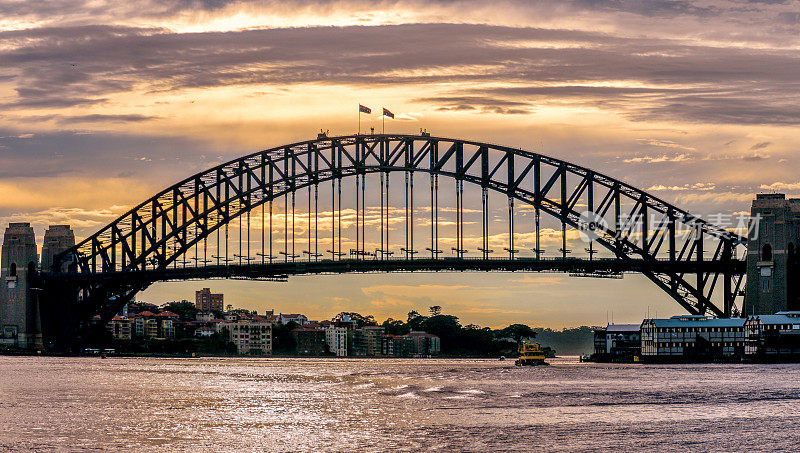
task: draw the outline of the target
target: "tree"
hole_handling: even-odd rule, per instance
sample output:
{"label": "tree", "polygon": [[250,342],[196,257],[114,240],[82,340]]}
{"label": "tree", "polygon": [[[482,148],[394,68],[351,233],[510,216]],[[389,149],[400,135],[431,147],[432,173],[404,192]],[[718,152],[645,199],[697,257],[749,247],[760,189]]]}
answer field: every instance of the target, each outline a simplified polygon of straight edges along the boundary
{"label": "tree", "polygon": [[184,321],[191,321],[195,320],[197,312],[199,311],[193,303],[183,300],[184,301],[177,302],[177,301],[166,304],[163,309],[179,315],[180,319]]}
{"label": "tree", "polygon": [[401,320],[396,320],[392,318],[389,318],[382,323],[385,333],[389,335],[404,335],[410,332],[408,325]]}
{"label": "tree", "polygon": [[421,324],[421,330],[439,336],[441,341],[441,345],[444,350],[445,347],[452,348],[456,348],[460,346],[459,338],[462,328],[457,317],[450,315],[439,315],[426,318]]}
{"label": "tree", "polygon": [[429,307],[429,311],[430,311],[432,317],[437,316],[441,314],[442,307],[437,305]]}
{"label": "tree", "polygon": [[343,321],[345,317],[349,317],[355,323],[357,328],[360,328],[366,326],[372,326],[377,325],[373,315],[362,316],[361,314],[354,312],[342,312],[334,317],[334,321],[341,322]]}
{"label": "tree", "polygon": [[294,337],[291,333],[291,331],[301,326],[295,322],[291,321],[285,325],[277,324],[272,327],[272,335],[273,351],[277,353],[283,353],[285,354],[294,353],[296,349],[296,343]]}
{"label": "tree", "polygon": [[410,330],[422,330],[422,324],[429,318],[419,314],[416,310],[413,310],[408,313],[407,324]]}
{"label": "tree", "polygon": [[504,337],[508,337],[512,338],[517,342],[524,338],[536,338],[536,331],[530,327],[526,325],[522,324],[514,324],[498,331],[497,336],[501,338]]}

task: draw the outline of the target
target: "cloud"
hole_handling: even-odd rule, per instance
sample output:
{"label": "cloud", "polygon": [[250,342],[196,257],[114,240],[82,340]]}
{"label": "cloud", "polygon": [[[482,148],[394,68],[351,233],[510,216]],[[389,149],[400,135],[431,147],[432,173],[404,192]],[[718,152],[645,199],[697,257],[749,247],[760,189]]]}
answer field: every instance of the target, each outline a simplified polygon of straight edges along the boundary
{"label": "cloud", "polygon": [[154,120],[159,118],[158,116],[134,114],[118,114],[114,115],[102,114],[91,114],[87,115],[62,117],[57,120],[60,124],[89,123],[104,123],[127,122],[138,122]]}
{"label": "cloud", "polygon": [[642,144],[657,147],[680,149],[688,151],[696,151],[696,148],[679,144],[675,142],[669,140],[649,139],[638,139],[636,140]]}
{"label": "cloud", "polygon": [[87,115],[79,115],[75,116],[61,115],[30,116],[20,119],[25,122],[33,122],[38,123],[46,121],[54,121],[60,125],[84,124],[89,123],[104,123],[108,124],[119,123],[135,123],[159,119],[160,117],[152,115],[128,114],[91,114]]}
{"label": "cloud", "polygon": [[767,147],[773,143],[769,141],[764,141],[766,142],[760,142],[750,147],[749,149],[754,151],[756,150],[763,149]]}
{"label": "cloud", "polygon": [[[11,82],[18,97],[3,104],[6,108],[21,109],[39,107],[57,108],[104,105],[117,93],[138,90],[150,93],[166,93],[189,89],[256,85],[341,84],[354,86],[439,84],[473,86],[432,96],[418,96],[417,101],[448,111],[479,111],[497,114],[528,114],[541,104],[556,105],[561,102],[615,111],[634,121],[663,120],[690,123],[767,124],[797,124],[800,120],[795,73],[800,72],[800,63],[793,52],[777,50],[756,52],[734,46],[722,47],[647,37],[632,38],[579,30],[492,26],[472,24],[406,24],[398,25],[262,29],[225,32],[175,33],[165,29],[110,26],[48,27],[0,32],[0,56],[16,77]],[[548,41],[571,43],[566,49],[548,48]],[[594,86],[612,81],[614,86]],[[487,84],[506,86],[490,88]]]}
{"label": "cloud", "polygon": [[672,155],[672,156],[664,154],[659,156],[646,156],[627,158],[623,160],[626,163],[653,163],[674,162],[678,162],[689,161],[694,159],[691,155],[687,154]]}
{"label": "cloud", "polygon": [[689,205],[703,203],[711,203],[717,205],[730,205],[733,203],[746,203],[751,201],[755,196],[751,193],[721,192],[709,191],[707,192],[684,194],[676,196],[676,202],[680,204]]}
{"label": "cloud", "polygon": [[680,186],[675,186],[653,185],[646,189],[646,191],[711,191],[716,189],[716,185],[709,183],[696,183],[694,184],[688,184]]}
{"label": "cloud", "polygon": [[771,184],[763,184],[758,187],[761,189],[773,191],[793,191],[800,190],[800,182],[792,183],[779,182],[775,182]]}
{"label": "cloud", "polygon": [[417,98],[411,101],[416,102],[437,105],[442,105],[436,110],[445,111],[473,111],[478,110],[484,113],[507,114],[527,114],[532,112],[528,103],[503,99],[499,99],[479,96],[444,96],[440,97]]}

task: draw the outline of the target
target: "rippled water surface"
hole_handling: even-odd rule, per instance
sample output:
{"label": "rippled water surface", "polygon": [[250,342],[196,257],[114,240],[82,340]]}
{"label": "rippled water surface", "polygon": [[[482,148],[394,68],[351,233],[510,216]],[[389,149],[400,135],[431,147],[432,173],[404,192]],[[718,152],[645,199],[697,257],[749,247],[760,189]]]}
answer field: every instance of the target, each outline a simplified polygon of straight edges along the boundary
{"label": "rippled water surface", "polygon": [[678,450],[798,450],[800,442],[800,365],[610,365],[577,363],[570,359],[555,359],[550,367],[517,368],[512,361],[431,359],[185,359],[0,357],[0,450],[46,450],[131,449],[163,451],[258,451],[407,451],[430,450],[462,451],[511,450],[583,450],[604,448]]}

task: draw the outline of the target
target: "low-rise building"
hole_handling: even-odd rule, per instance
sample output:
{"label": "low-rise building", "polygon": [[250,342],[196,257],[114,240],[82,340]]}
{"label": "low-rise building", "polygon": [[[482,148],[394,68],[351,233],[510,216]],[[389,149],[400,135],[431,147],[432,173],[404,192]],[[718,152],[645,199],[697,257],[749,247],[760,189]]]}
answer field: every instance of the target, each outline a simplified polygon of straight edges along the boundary
{"label": "low-rise building", "polygon": [[329,352],[339,357],[347,356],[348,350],[347,342],[348,334],[347,328],[337,327],[330,325],[324,329],[325,333],[325,341]]}
{"label": "low-rise building", "polygon": [[440,354],[440,337],[425,332],[413,331],[405,335],[382,335],[381,340],[381,355],[391,357],[415,357],[435,355]]}
{"label": "low-rise building", "polygon": [[414,344],[414,354],[426,356],[429,355],[438,355],[441,350],[440,339],[438,336],[424,332],[418,331],[411,331],[408,335],[412,340]]}
{"label": "low-rise building", "polygon": [[294,322],[300,326],[304,326],[304,325],[308,324],[308,319],[305,315],[299,314],[284,314],[280,313],[277,318],[278,322],[282,325],[286,325],[290,323],[290,322]]}
{"label": "low-rise building", "polygon": [[195,320],[201,322],[209,322],[215,319],[216,317],[213,312],[205,310],[201,310],[197,312],[195,316]]}
{"label": "low-rise building", "polygon": [[668,319],[645,319],[641,325],[641,356],[643,360],[704,360],[740,356],[744,353],[744,349],[747,336],[744,325],[745,320],[741,318],[712,319],[702,315],[684,315],[672,317]]}
{"label": "low-rise building", "polygon": [[291,332],[296,344],[296,353],[300,355],[305,355],[320,356],[326,354],[326,336],[325,331],[317,326],[298,327]]}
{"label": "low-rise building", "polygon": [[194,334],[195,337],[203,338],[210,337],[215,333],[215,329],[211,327],[206,326],[202,326],[195,329]]}
{"label": "low-rise building", "polygon": [[381,338],[385,329],[380,326],[366,326],[352,331],[352,336],[351,347],[349,351],[350,355],[357,356],[376,356],[381,355]]}
{"label": "low-rise building", "polygon": [[176,338],[176,324],[180,317],[176,314],[168,311],[164,311],[156,315],[157,321],[158,322],[157,333],[158,338],[163,338],[172,339]]}
{"label": "low-rise building", "polygon": [[382,342],[381,351],[382,355],[389,357],[413,357],[415,353],[415,345],[413,339],[407,335],[382,335]]}
{"label": "low-rise building", "polygon": [[133,332],[136,337],[143,338],[158,338],[158,320],[153,312],[149,311],[143,311],[133,316],[134,331]]}
{"label": "low-rise building", "polygon": [[597,328],[594,332],[594,360],[601,361],[630,361],[641,354],[641,324],[610,324],[605,328]]}
{"label": "low-rise building", "polygon": [[772,359],[776,360],[790,356],[800,357],[800,311],[785,311],[770,315],[757,315],[749,316],[745,322],[748,340],[744,353],[750,356],[760,356],[766,359]]}
{"label": "low-rise building", "polygon": [[122,316],[116,316],[107,324],[107,328],[111,333],[112,337],[116,340],[131,340],[132,336],[132,323],[129,318]]}
{"label": "low-rise building", "polygon": [[258,317],[252,319],[242,319],[235,321],[225,321],[216,323],[215,328],[217,332],[236,345],[238,354],[257,355],[272,355],[272,325],[265,319]]}

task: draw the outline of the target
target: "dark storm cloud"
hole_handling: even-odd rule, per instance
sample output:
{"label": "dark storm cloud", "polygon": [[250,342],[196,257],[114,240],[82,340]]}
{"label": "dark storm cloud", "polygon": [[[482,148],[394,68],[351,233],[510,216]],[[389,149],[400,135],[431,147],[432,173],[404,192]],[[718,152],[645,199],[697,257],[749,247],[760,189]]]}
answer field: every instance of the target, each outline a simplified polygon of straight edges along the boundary
{"label": "dark storm cloud", "polygon": [[703,123],[717,123],[761,125],[765,124],[780,125],[791,125],[800,124],[800,106],[792,102],[788,102],[784,99],[772,99],[755,96],[751,98],[736,96],[722,97],[686,96],[666,100],[663,104],[656,107],[642,108],[630,115],[633,119],[642,120],[649,120],[656,119],[669,120],[679,118],[686,122]]}
{"label": "dark storm cloud", "polygon": [[53,121],[60,125],[88,124],[95,123],[135,123],[159,119],[158,116],[134,114],[90,114],[86,115],[36,115],[19,118],[19,121],[26,123],[33,123]]}
{"label": "dark storm cloud", "polygon": [[743,86],[738,90],[732,82],[725,88],[636,88],[576,86],[503,88],[488,90],[490,94],[528,100],[532,104],[554,102],[576,102],[601,108],[611,108],[622,110],[629,118],[637,121],[658,120],[676,120],[694,123],[766,124],[800,124],[800,108],[796,106],[798,85],[778,83],[774,87],[748,90]]}
{"label": "dark storm cloud", "polygon": [[601,10],[632,13],[650,17],[664,16],[662,17],[672,17],[680,15],[707,16],[717,14],[719,10],[713,7],[702,7],[694,5],[691,1],[671,0],[577,0],[570,3],[582,9]]}
{"label": "dark storm cloud", "polygon": [[101,114],[89,114],[91,115],[69,116],[56,119],[61,124],[90,123],[104,123],[127,122],[139,122],[157,119],[160,117],[135,114],[121,114],[117,115]]}
{"label": "dark storm cloud", "polygon": [[[105,132],[57,131],[42,133],[22,133],[18,130],[0,128],[0,178],[53,177],[63,176],[98,177],[137,177],[170,181],[177,175],[189,174],[195,169],[199,171],[209,166],[208,161],[201,157],[203,153],[212,153],[204,143],[184,138],[145,136]],[[157,166],[150,163],[157,162]]]}
{"label": "dark storm cloud", "polygon": [[[110,94],[138,89],[154,92],[254,84],[296,84],[301,83],[375,85],[459,82],[466,86],[475,82],[517,84],[523,87],[497,89],[488,98],[485,89],[465,89],[426,100],[444,109],[471,109],[501,113],[530,113],[525,107],[558,100],[615,109],[636,120],[659,119],[693,122],[757,124],[797,124],[800,120],[797,75],[800,71],[800,58],[795,50],[750,49],[734,46],[687,45],[670,39],[626,38],[593,32],[460,24],[416,24],[366,27],[320,27],[178,34],[162,30],[104,26],[44,28],[0,33],[0,59],[14,69],[17,98],[4,106],[10,108],[83,105],[103,102]],[[610,80],[636,83],[647,87],[584,86]],[[551,48],[553,42],[570,44],[564,48]]]}
{"label": "dark storm cloud", "polygon": [[[329,0],[163,0],[156,1],[141,0],[134,6],[127,2],[116,1],[98,2],[83,0],[53,0],[45,2],[8,2],[0,3],[0,15],[7,17],[33,17],[42,18],[61,17],[77,21],[86,16],[101,16],[105,14],[126,12],[133,17],[148,18],[168,18],[178,15],[190,13],[213,13],[230,6],[297,9],[310,8],[322,12],[334,7],[349,8],[354,11],[366,6],[377,7],[394,7],[414,10],[430,6],[449,6],[468,9],[493,3],[483,0],[469,1],[439,0],[417,1],[389,1],[381,2],[354,0],[347,1]],[[576,0],[570,1],[544,0],[504,1],[503,6],[514,6],[536,8],[549,8],[558,7],[578,11],[586,10],[599,12],[626,13],[648,17],[673,17],[681,15],[689,15],[703,17],[718,14],[723,8],[696,5],[695,2],[680,0]],[[782,2],[773,0],[751,1],[751,3],[774,4]]]}
{"label": "dark storm cloud", "polygon": [[789,25],[795,25],[800,24],[800,12],[782,12],[778,14],[778,19],[781,23]]}

